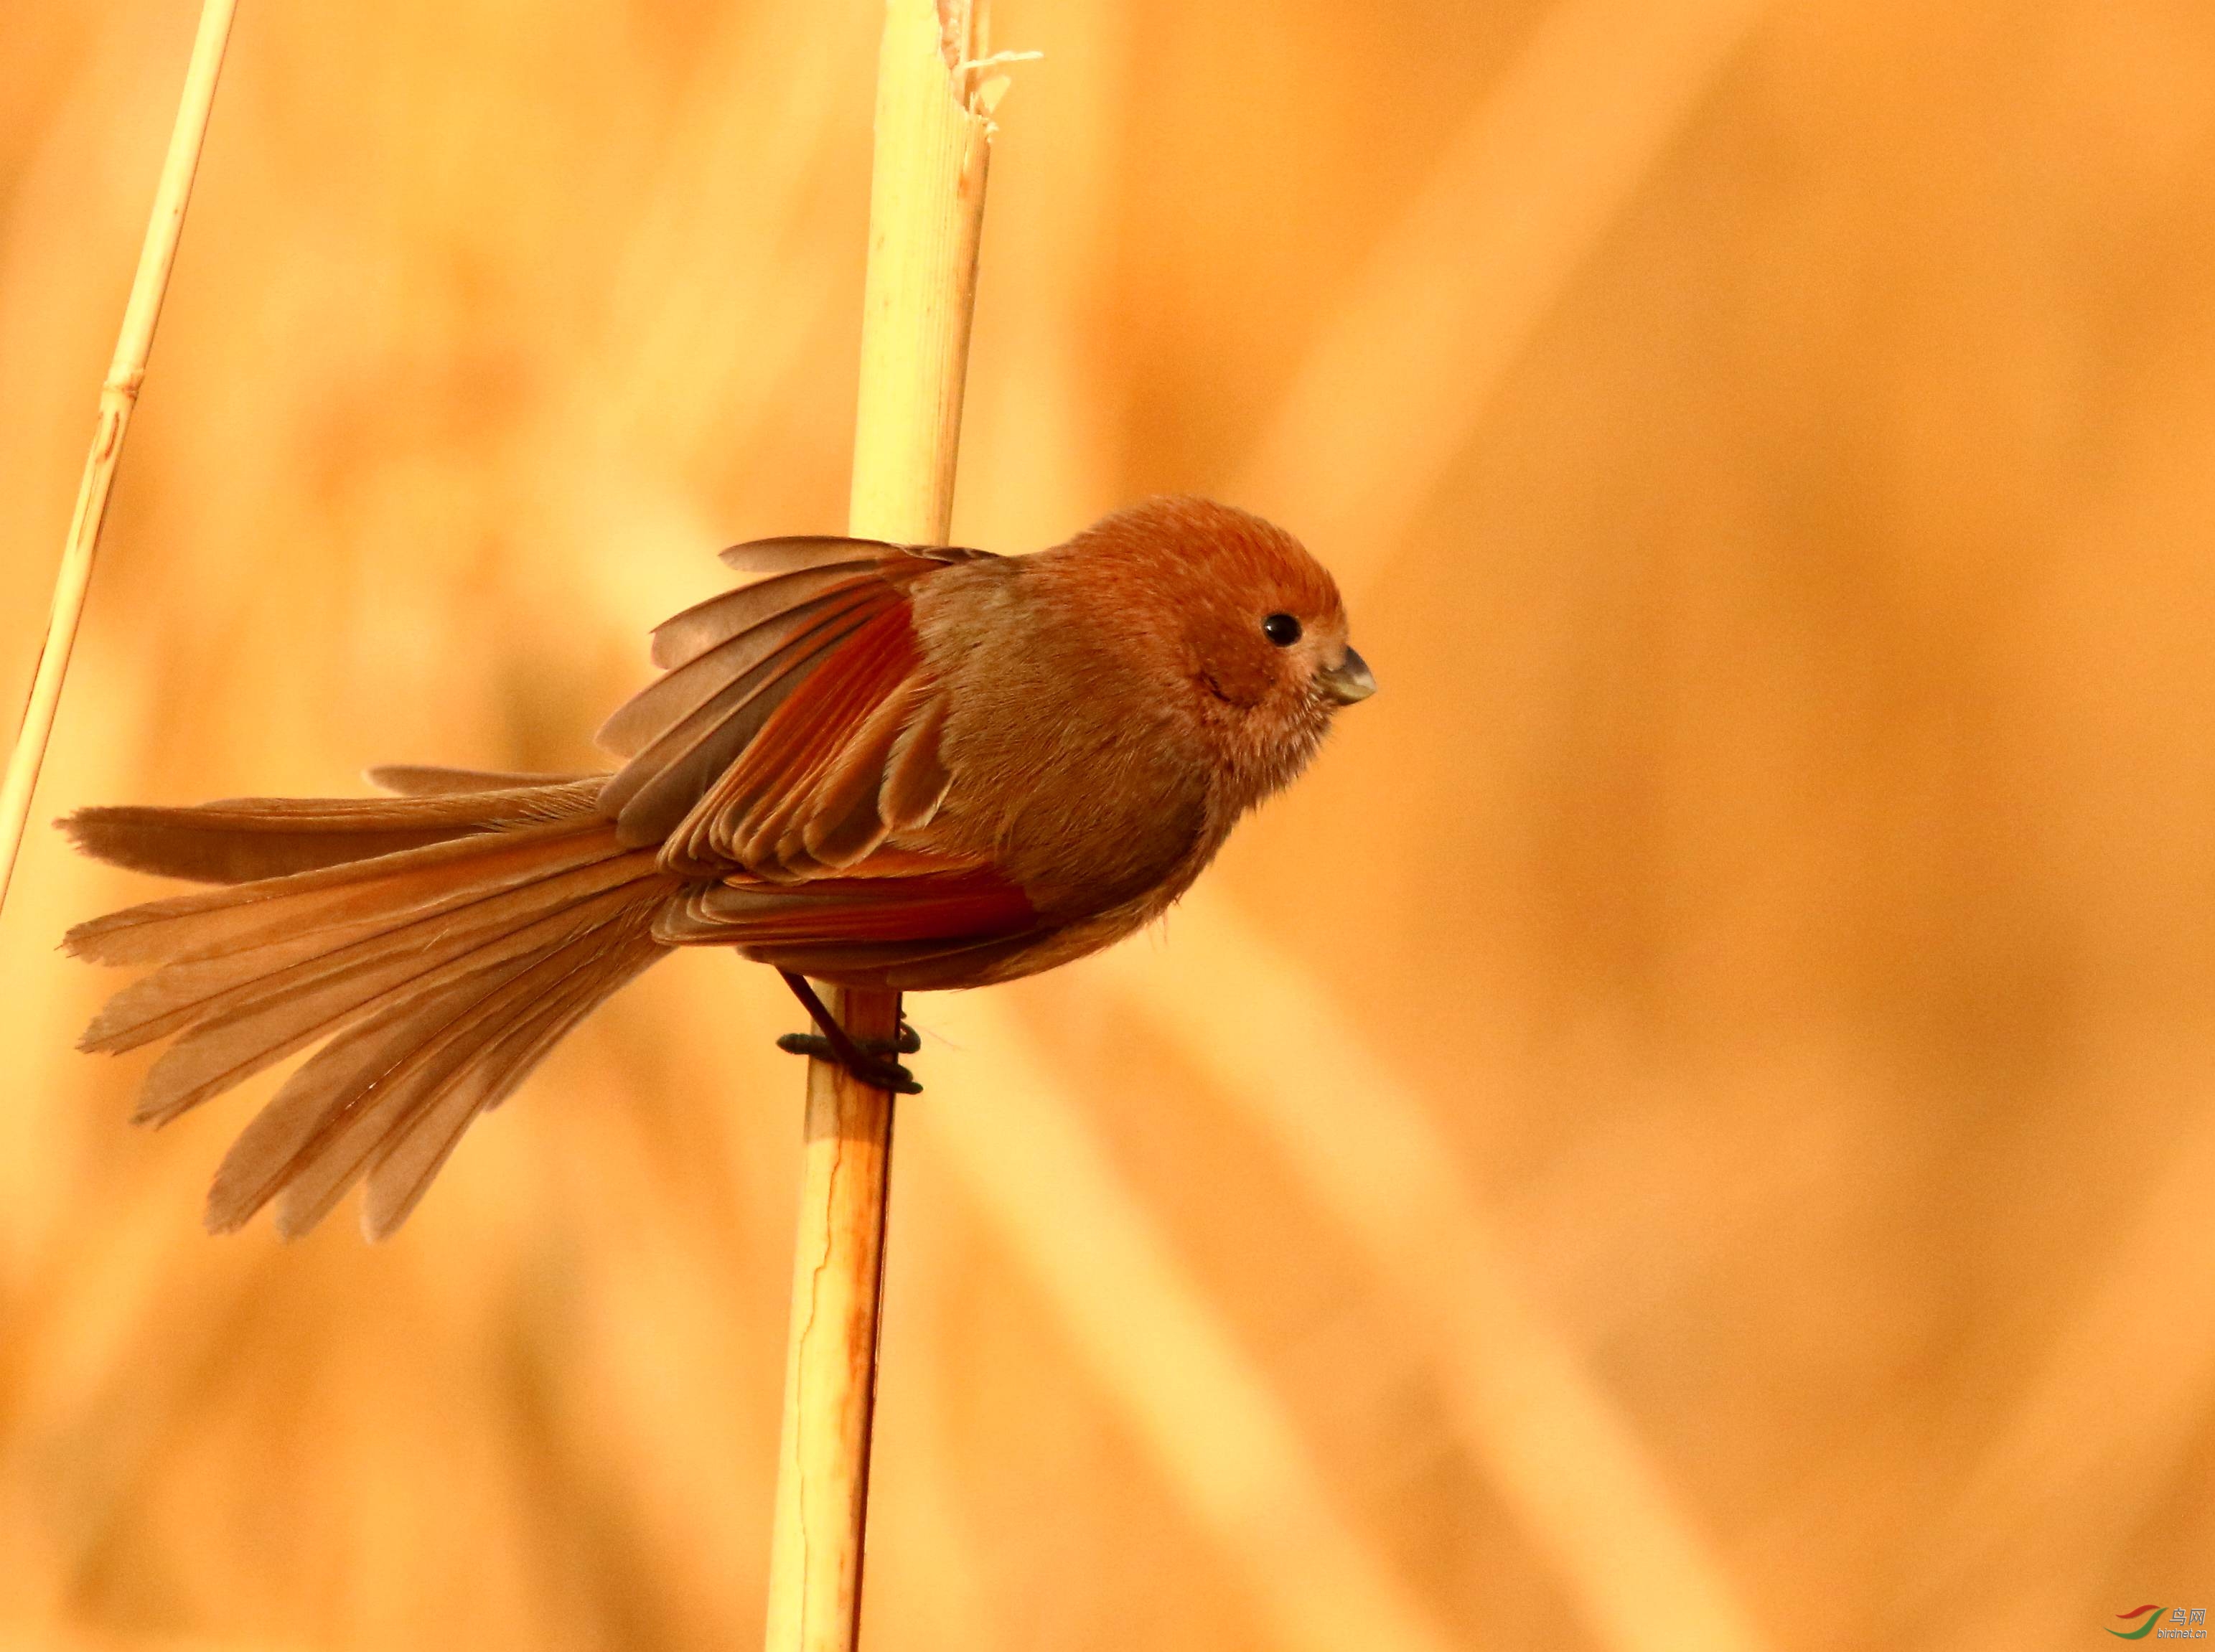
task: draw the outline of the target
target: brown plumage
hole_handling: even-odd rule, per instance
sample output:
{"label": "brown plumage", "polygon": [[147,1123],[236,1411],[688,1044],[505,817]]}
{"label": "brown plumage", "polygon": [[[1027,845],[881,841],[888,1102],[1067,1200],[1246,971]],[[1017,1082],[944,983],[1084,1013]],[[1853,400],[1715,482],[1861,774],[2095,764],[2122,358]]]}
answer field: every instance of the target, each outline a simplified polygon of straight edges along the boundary
{"label": "brown plumage", "polygon": [[1371,691],[1331,578],[1291,536],[1249,515],[1195,499],[1165,499],[1113,516],[1058,548],[1026,559],[821,537],[740,545],[724,559],[756,578],[659,627],[652,657],[666,673],[610,718],[600,743],[627,762],[614,775],[552,777],[404,767],[370,771],[393,796],[354,799],[241,799],[186,808],[89,808],[61,823],[84,852],[120,865],[219,887],[115,913],[71,930],[67,949],[95,962],[159,965],[103,1008],[82,1047],[118,1051],[173,1037],[148,1075],[136,1117],[159,1124],[304,1047],[323,1043],[241,1135],[215,1178],[206,1221],[225,1232],[274,1198],[281,1232],[304,1233],[360,1179],[365,1232],[380,1238],[404,1220],[471,1118],[500,1102],[578,1019],[674,945],[711,945],[834,984],[911,989],[978,986],[1036,972],[1111,943],[1156,918],[1192,884],[1242,814],[1305,766],[1337,707]]}

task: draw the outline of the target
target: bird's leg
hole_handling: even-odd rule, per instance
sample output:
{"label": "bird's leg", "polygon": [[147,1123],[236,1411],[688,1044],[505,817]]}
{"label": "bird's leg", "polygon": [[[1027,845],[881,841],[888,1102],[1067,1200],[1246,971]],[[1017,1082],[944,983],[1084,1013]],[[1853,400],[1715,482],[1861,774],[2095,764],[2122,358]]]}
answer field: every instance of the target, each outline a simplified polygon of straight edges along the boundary
{"label": "bird's leg", "polygon": [[917,1094],[922,1088],[902,1063],[888,1058],[895,1054],[914,1054],[921,1048],[919,1037],[902,1015],[897,1036],[890,1040],[875,1039],[855,1040],[841,1026],[804,976],[794,971],[778,970],[819,1031],[817,1034],[788,1033],[777,1037],[777,1047],[787,1052],[834,1062],[865,1083],[894,1093]]}

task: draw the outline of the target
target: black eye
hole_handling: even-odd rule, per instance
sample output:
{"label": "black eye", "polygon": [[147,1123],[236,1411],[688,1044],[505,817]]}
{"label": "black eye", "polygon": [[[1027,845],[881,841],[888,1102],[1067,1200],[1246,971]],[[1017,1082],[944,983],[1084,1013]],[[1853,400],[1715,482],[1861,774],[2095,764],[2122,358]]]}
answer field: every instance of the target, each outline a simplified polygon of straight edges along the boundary
{"label": "black eye", "polygon": [[1279,612],[1268,615],[1262,623],[1262,630],[1271,642],[1279,647],[1288,646],[1298,640],[1303,633],[1300,622],[1290,614]]}

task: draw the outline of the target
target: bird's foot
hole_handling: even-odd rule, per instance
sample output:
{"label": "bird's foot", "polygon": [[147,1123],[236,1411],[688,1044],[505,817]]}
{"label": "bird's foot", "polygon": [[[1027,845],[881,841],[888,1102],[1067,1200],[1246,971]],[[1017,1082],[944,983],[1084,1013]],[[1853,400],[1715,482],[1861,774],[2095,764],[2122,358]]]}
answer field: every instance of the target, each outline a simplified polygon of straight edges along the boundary
{"label": "bird's foot", "polygon": [[780,970],[819,1030],[813,1033],[784,1033],[775,1041],[781,1050],[837,1064],[867,1085],[894,1094],[921,1094],[922,1087],[904,1064],[889,1058],[897,1054],[913,1054],[920,1050],[920,1037],[902,1014],[896,1035],[891,1038],[855,1038],[840,1026],[803,978]]}
{"label": "bird's foot", "polygon": [[849,1040],[853,1059],[836,1048],[829,1038],[819,1033],[787,1033],[776,1038],[777,1047],[785,1052],[835,1063],[872,1087],[899,1094],[920,1094],[923,1088],[903,1063],[887,1058],[894,1053],[914,1053],[920,1046],[913,1030],[904,1025],[899,1038]]}
{"label": "bird's foot", "polygon": [[[891,1039],[851,1038],[854,1048],[864,1055],[875,1057],[917,1053],[921,1048],[919,1034],[903,1020],[898,1037]],[[777,1046],[787,1052],[823,1060],[838,1060],[838,1056],[827,1038],[819,1033],[787,1033],[777,1037]]]}
{"label": "bird's foot", "polygon": [[913,1029],[903,1022],[899,1036],[893,1039],[850,1039],[853,1050],[863,1059],[857,1064],[845,1060],[827,1037],[819,1033],[786,1033],[775,1040],[780,1050],[840,1065],[864,1082],[895,1093],[919,1094],[922,1087],[902,1062],[887,1059],[895,1054],[915,1054],[920,1048],[920,1039]]}

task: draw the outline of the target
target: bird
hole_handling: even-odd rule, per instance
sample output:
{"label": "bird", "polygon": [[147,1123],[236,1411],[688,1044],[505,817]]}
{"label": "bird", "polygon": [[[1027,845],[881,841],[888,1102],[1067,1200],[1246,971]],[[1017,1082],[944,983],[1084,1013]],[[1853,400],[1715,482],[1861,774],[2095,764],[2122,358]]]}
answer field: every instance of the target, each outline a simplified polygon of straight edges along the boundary
{"label": "bird", "polygon": [[374,1241],[404,1222],[473,1118],[500,1103],[594,1006],[678,946],[723,946],[779,970],[808,1008],[820,1038],[782,1041],[839,1061],[883,1089],[917,1088],[897,1052],[849,1038],[807,982],[900,991],[985,987],[1054,968],[1144,928],[1187,890],[1242,817],[1309,765],[1338,711],[1374,692],[1331,575],[1291,534],[1242,510],[1193,496],[1149,499],[1026,556],[821,535],[756,540],[721,554],[746,579],[658,626],[650,652],[661,674],[611,716],[597,740],[622,765],[607,773],[550,775],[396,764],[367,771],[384,796],[84,807],[57,823],[83,853],[114,865],[212,887],[126,909],[72,927],[64,949],[100,964],[156,966],[100,1010],[79,1048],[114,1053],[172,1038],[146,1074],[133,1117],[161,1125],[308,1046],[321,1045],[249,1122],[216,1172],[204,1218],[211,1233],[236,1231],[273,1202],[280,1235],[303,1235],[362,1183],[361,1227]]}

